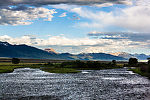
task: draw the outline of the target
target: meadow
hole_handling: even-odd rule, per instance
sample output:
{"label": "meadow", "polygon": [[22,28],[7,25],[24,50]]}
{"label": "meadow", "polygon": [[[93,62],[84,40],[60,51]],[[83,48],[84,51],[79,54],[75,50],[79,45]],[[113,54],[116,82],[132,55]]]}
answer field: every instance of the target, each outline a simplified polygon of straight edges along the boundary
{"label": "meadow", "polygon": [[77,60],[78,61],[73,61],[58,63],[49,63],[51,62],[45,63],[25,63],[13,64],[10,62],[4,63],[0,63],[0,73],[9,73],[14,71],[14,69],[19,68],[37,68],[42,70],[43,71],[53,73],[77,73],[81,71],[79,70],[96,70],[107,69],[122,68],[123,66],[122,64],[108,63],[102,63],[94,61],[91,61],[85,62]]}

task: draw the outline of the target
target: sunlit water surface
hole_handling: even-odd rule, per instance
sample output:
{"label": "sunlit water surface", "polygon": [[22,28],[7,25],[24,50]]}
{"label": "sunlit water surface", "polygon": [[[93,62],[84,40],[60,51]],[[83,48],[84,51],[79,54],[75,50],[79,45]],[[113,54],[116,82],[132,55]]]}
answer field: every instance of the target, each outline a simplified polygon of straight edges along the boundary
{"label": "sunlit water surface", "polygon": [[56,74],[44,72],[38,69],[22,68],[18,69],[15,69],[13,73],[8,73],[0,74],[0,100],[150,100],[150,81],[144,77],[141,76],[133,73],[131,71],[127,71],[127,69],[121,69],[99,70],[87,70],[80,72],[82,73],[70,74]]}

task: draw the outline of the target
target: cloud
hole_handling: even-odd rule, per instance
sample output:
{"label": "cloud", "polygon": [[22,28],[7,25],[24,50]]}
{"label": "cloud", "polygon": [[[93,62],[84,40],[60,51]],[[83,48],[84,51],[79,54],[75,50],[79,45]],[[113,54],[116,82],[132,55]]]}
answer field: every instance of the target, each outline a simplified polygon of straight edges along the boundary
{"label": "cloud", "polygon": [[93,6],[100,7],[104,7],[113,6],[113,3],[105,3],[103,4],[96,4]]}
{"label": "cloud", "polygon": [[[108,29],[111,27],[117,27],[119,30],[120,28],[127,31],[138,32],[144,32],[144,33],[148,32],[149,34],[150,30],[150,27],[149,29],[150,23],[150,19],[149,21],[150,15],[150,5],[149,7],[150,1],[148,0],[136,0],[133,4],[132,6],[124,7],[123,8],[113,7],[115,8],[111,11],[107,12],[100,10],[94,10],[94,11],[89,8],[85,7],[86,6],[69,5],[63,4],[59,5],[55,5],[52,7],[59,9],[63,9],[68,11],[71,12],[78,14],[80,17],[81,18],[88,19],[88,21],[81,21],[74,26],[81,27],[85,27],[103,29]],[[108,2],[99,5],[99,4],[95,4],[95,6],[98,5],[97,6],[102,7],[114,5],[112,3]]]}
{"label": "cloud", "polygon": [[57,49],[57,51],[74,53],[78,53],[85,52],[85,53],[90,52],[106,52],[104,53],[113,52],[119,52],[127,50],[129,50],[129,49],[135,52],[136,51],[142,48],[143,49],[150,49],[150,41],[148,40],[147,42],[139,41],[133,41],[130,39],[111,39],[99,38],[95,39],[86,37],[87,38],[77,38],[71,39],[73,38],[67,38],[64,36],[52,36],[47,39],[45,39],[34,37],[30,35],[28,35],[20,37],[14,38],[7,35],[2,35],[4,36],[0,36],[0,41],[6,41],[13,44],[25,44],[42,48],[52,47],[56,49]]}
{"label": "cloud", "polygon": [[70,8],[68,11],[76,13],[81,17],[90,20],[87,22],[81,22],[76,25],[77,26],[87,27],[102,28],[106,28],[106,29],[110,27],[118,27],[118,29],[122,28],[122,29],[135,32],[150,32],[150,27],[149,29],[150,23],[150,19],[149,21],[150,15],[150,6],[129,6],[131,7],[121,8],[117,8],[114,10],[110,12],[98,11],[96,11],[96,12],[84,7],[78,7]]}
{"label": "cloud", "polygon": [[1,0],[0,2],[0,6],[16,5],[21,5],[19,4],[26,5],[34,5],[39,6],[43,5],[58,4],[66,4],[81,5],[85,5],[100,4],[106,3],[121,4],[130,4],[131,2],[131,0],[4,0],[6,1]]}
{"label": "cloud", "polygon": [[66,17],[67,15],[66,14],[68,13],[65,12],[63,13],[58,17]]}
{"label": "cloud", "polygon": [[[94,5],[99,4],[97,5],[104,4],[127,4],[132,1],[128,0],[114,0],[116,1],[108,0],[75,0],[4,0],[6,1],[1,0],[0,3],[0,25],[29,25],[33,23],[33,19],[34,20],[41,18],[44,18],[46,22],[47,21],[51,21],[53,17],[53,14],[57,12],[56,11],[47,9],[48,8],[44,8],[44,5],[62,4],[73,5]],[[64,14],[59,17],[65,17],[66,15],[66,13],[62,13]],[[80,19],[79,17],[74,20],[78,20]],[[31,7],[32,5],[32,9]]]}
{"label": "cloud", "polygon": [[136,0],[135,5],[136,5],[140,6],[138,5],[142,6],[140,5],[145,6],[150,6],[150,0]]}
{"label": "cloud", "polygon": [[150,33],[140,33],[126,32],[102,32],[92,31],[94,32],[89,32],[87,35],[91,37],[96,37],[104,39],[128,39],[128,40],[141,42],[142,40],[144,42],[149,41]]}
{"label": "cloud", "polygon": [[0,9],[0,25],[28,25],[32,23],[32,21],[37,19],[42,18],[46,21],[51,21],[53,17],[53,14],[58,12],[54,11],[56,10],[51,9],[51,10],[44,8],[40,7],[36,8],[28,7],[30,8],[22,7],[17,7],[15,8],[10,8],[4,9]]}

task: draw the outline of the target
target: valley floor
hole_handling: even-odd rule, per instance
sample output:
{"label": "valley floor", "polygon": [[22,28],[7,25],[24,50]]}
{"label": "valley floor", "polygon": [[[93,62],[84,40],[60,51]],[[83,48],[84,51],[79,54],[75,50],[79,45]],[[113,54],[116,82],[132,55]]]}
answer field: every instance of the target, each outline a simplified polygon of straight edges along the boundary
{"label": "valley floor", "polygon": [[[63,63],[22,63],[18,64],[6,63],[0,63],[0,73],[9,73],[14,71],[14,69],[21,68],[37,68],[42,70],[46,72],[55,73],[77,73],[81,71],[79,70],[93,70],[108,69],[121,68],[122,66],[122,64],[118,64],[117,66],[113,66],[109,63],[110,64],[99,63],[97,64],[101,64],[96,67],[95,68],[96,64],[95,66],[93,61],[91,66],[90,64],[90,67],[87,66],[89,64],[82,62],[81,65],[82,63],[85,64],[81,66],[86,66],[88,67],[73,67],[76,65],[70,65],[70,62],[67,63],[65,64],[67,65],[63,65]],[[99,67],[99,66],[103,66],[101,67]]]}

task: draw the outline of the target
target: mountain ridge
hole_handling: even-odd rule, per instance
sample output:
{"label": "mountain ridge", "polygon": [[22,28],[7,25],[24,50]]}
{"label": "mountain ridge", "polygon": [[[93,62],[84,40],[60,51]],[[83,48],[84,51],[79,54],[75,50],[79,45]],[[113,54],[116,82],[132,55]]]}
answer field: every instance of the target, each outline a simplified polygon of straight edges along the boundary
{"label": "mountain ridge", "polygon": [[132,54],[124,52],[114,52],[116,53],[111,53],[109,54],[121,57],[128,59],[131,58],[136,58],[140,60],[147,60],[148,57],[149,59],[150,55],[142,54],[136,54],[138,53]]}
{"label": "mountain ridge", "polygon": [[110,54],[100,53],[88,53],[73,55],[75,54],[66,53],[56,54],[58,53],[53,53],[42,50],[35,47],[26,45],[24,44],[18,45],[14,45],[10,44],[7,42],[0,42],[0,57],[7,57],[11,58],[15,57],[20,58],[28,58],[45,59],[54,59],[58,60],[56,59],[63,60],[126,60],[125,58],[111,55]]}

